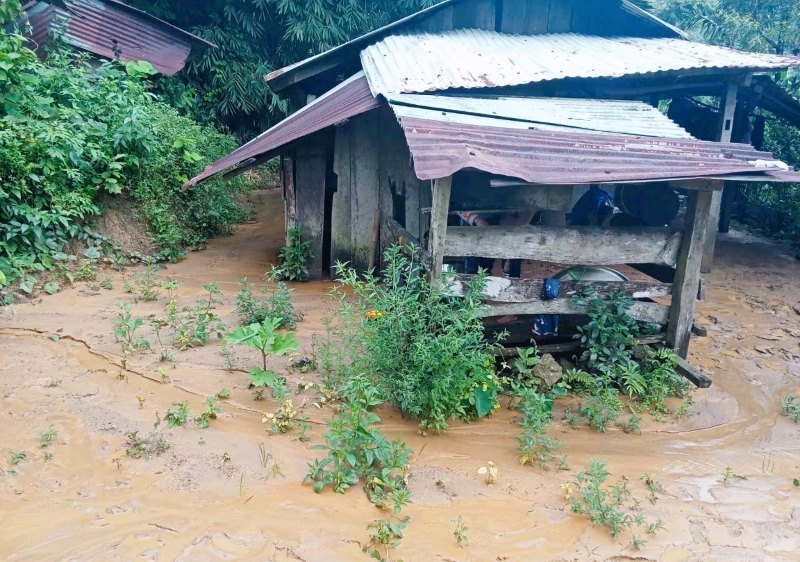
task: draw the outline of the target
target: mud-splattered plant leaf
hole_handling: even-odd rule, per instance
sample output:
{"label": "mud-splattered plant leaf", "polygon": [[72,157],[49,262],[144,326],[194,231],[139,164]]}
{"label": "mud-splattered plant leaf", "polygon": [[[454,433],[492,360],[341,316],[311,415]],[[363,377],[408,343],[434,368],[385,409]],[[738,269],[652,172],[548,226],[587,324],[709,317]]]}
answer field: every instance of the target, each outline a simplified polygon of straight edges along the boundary
{"label": "mud-splattered plant leaf", "polygon": [[272,385],[281,376],[276,372],[271,370],[251,369],[248,373],[248,377],[252,386],[257,387],[267,387]]}

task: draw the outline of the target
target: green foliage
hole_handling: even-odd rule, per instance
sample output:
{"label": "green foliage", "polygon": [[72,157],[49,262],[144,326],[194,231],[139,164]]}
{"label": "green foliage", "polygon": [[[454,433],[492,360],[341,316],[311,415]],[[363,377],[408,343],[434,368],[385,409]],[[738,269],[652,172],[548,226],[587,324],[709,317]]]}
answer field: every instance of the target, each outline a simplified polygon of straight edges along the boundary
{"label": "green foliage", "polygon": [[465,546],[468,542],[468,538],[466,533],[469,529],[465,524],[461,515],[460,514],[454,522],[455,526],[453,532],[455,538],[458,546]]}
{"label": "green foliage", "polygon": [[369,542],[363,546],[363,550],[368,553],[370,557],[381,562],[389,562],[391,559],[390,551],[398,547],[402,540],[406,528],[410,520],[409,516],[404,518],[384,519],[373,520],[368,526],[369,536]]}
{"label": "green foliage", "polygon": [[444,431],[448,426],[448,420],[455,418],[468,420],[489,415],[497,406],[497,396],[502,386],[494,371],[494,355],[484,336],[480,313],[482,306],[481,293],[484,277],[479,277],[468,287],[464,298],[453,298],[446,291],[447,282],[430,283],[415,257],[406,257],[397,246],[387,250],[384,260],[386,267],[382,280],[371,272],[360,278],[355,271],[342,264],[337,265],[336,272],[342,287],[355,296],[355,300],[349,299],[341,288],[334,293],[340,302],[339,315],[341,322],[335,329],[337,337],[320,348],[321,365],[332,386],[355,375],[367,374],[383,396],[405,414],[420,419],[420,430]]}
{"label": "green foliage", "polygon": [[332,419],[324,436],[326,444],[313,447],[326,451],[326,457],[311,464],[305,482],[312,482],[314,491],[320,492],[329,485],[336,493],[342,493],[362,480],[365,484],[364,489],[370,501],[380,508],[391,510],[396,517],[404,506],[411,501],[411,492],[406,485],[409,459],[413,451],[400,440],[389,441],[374,427],[381,420],[371,409],[384,401],[367,377],[359,376],[349,380],[341,392],[345,401],[339,414]]}
{"label": "green foliage", "polygon": [[[625,504],[635,504],[625,478],[619,483],[609,487],[604,486],[609,474],[606,469],[606,462],[594,459],[589,461],[589,465],[586,471],[582,471],[577,474],[571,483],[565,486],[565,496],[570,509],[574,513],[586,515],[594,525],[601,525],[607,528],[613,538],[626,529],[641,528],[651,534],[663,527],[660,521],[649,525],[642,515],[633,513],[625,508]],[[634,535],[634,539],[640,546],[644,543]]]}
{"label": "green foliage", "polygon": [[299,429],[298,439],[304,442],[309,440],[305,433],[310,429],[309,420],[307,416],[303,415],[301,410],[296,408],[292,400],[287,398],[283,400],[281,406],[273,413],[267,413],[262,419],[262,423],[270,423],[270,433],[274,434],[279,433],[286,433],[295,428]]}
{"label": "green foliage", "polygon": [[0,31],[0,118],[0,218],[3,234],[0,244],[0,270],[10,281],[25,273],[54,269],[54,257],[71,239],[90,240],[93,234],[85,228],[90,219],[101,212],[102,197],[127,193],[149,225],[162,259],[178,258],[186,246],[196,246],[208,237],[226,233],[243,216],[233,196],[244,187],[241,180],[227,187],[217,180],[193,190],[181,190],[181,183],[202,169],[201,158],[214,159],[230,151],[236,145],[232,139],[203,128],[156,99],[150,91],[143,63],[124,65],[114,61],[93,65],[88,57],[58,50],[43,61],[27,48],[23,37],[10,28]]}
{"label": "green foliage", "polygon": [[783,396],[782,402],[781,402],[783,414],[799,424],[800,422],[800,397],[792,395]]}
{"label": "green foliage", "polygon": [[26,451],[17,451],[19,452],[12,451],[9,455],[9,461],[11,465],[17,465],[26,460],[28,455]]}
{"label": "green foliage", "polygon": [[149,341],[137,333],[144,321],[142,318],[136,318],[132,317],[130,304],[126,303],[118,303],[118,314],[114,322],[114,333],[118,342],[121,342],[123,355],[123,368],[125,368],[127,359],[134,355],[137,350],[150,350],[150,345]]}
{"label": "green foliage", "polygon": [[190,408],[188,400],[181,403],[174,403],[172,404],[178,408],[176,410],[168,409],[165,415],[165,419],[170,428],[181,427],[187,423],[190,413]]}
{"label": "green foliage", "polygon": [[126,440],[125,444],[126,450],[126,455],[132,458],[148,458],[153,455],[158,456],[170,449],[171,445],[159,434],[155,432],[151,433],[148,437],[140,437],[137,430],[126,434]]}
{"label": "green foliage", "polygon": [[590,370],[606,373],[611,373],[632,361],[632,347],[636,344],[639,331],[636,321],[626,313],[634,301],[628,298],[621,289],[604,297],[594,293],[574,297],[574,301],[590,319],[587,325],[578,328],[578,333],[575,337],[579,339],[584,349],[580,359]]}
{"label": "green foliage", "polygon": [[307,280],[309,275],[308,266],[308,262],[313,256],[313,252],[311,248],[312,242],[303,240],[303,233],[301,225],[296,225],[287,231],[288,243],[280,250],[279,255],[280,265],[271,272],[270,277],[277,280],[302,281]]}
{"label": "green foliage", "polygon": [[[239,327],[225,336],[225,341],[230,344],[244,345],[258,350],[262,357],[262,373],[269,373],[267,369],[267,355],[274,355],[281,356],[300,348],[299,344],[292,333],[282,334],[276,331],[281,323],[281,319],[271,318],[266,318],[261,324],[256,323]],[[255,376],[271,377],[267,374],[262,374]]]}
{"label": "green foliage", "polygon": [[195,418],[195,423],[199,429],[206,429],[209,427],[211,420],[217,419],[219,413],[223,413],[224,409],[219,404],[219,400],[217,396],[210,396],[204,401],[205,411]]}
{"label": "green foliage", "polygon": [[302,319],[302,314],[296,311],[292,305],[290,291],[284,282],[277,282],[272,288],[263,287],[261,291],[265,298],[256,298],[247,278],[243,278],[239,282],[240,289],[236,296],[235,301],[236,310],[242,324],[262,323],[268,317],[281,319],[280,327],[294,329],[298,320]]}
{"label": "green foliage", "polygon": [[518,458],[522,465],[537,465],[546,469],[554,457],[554,453],[561,445],[557,438],[547,437],[544,433],[552,418],[553,398],[539,393],[529,387],[518,392],[519,403],[517,407],[523,417],[521,423],[523,431],[516,437],[520,453]]}

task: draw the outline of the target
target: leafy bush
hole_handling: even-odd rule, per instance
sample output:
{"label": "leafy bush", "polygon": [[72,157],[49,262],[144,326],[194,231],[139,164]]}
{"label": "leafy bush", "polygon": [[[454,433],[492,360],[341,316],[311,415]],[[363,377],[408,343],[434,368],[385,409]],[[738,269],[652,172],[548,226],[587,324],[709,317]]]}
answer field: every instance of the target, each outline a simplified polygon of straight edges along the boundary
{"label": "leafy bush", "polygon": [[261,323],[267,318],[275,318],[280,320],[280,327],[294,329],[298,321],[302,319],[302,314],[296,311],[292,305],[290,291],[284,282],[279,282],[270,289],[265,287],[260,290],[265,298],[259,298],[255,296],[247,278],[243,278],[239,282],[240,289],[235,298],[236,311],[243,324]]}
{"label": "leafy bush", "polygon": [[368,375],[384,397],[407,415],[420,419],[420,430],[442,431],[448,427],[448,420],[455,418],[468,420],[489,415],[497,407],[497,395],[502,387],[494,371],[494,357],[490,345],[485,341],[480,314],[482,306],[481,293],[484,280],[481,275],[469,286],[463,299],[449,296],[446,282],[430,282],[424,274],[417,259],[405,256],[397,246],[386,251],[384,281],[370,272],[361,279],[353,269],[337,263],[336,272],[342,287],[349,289],[356,298],[350,301],[341,289],[336,292],[340,301],[341,324],[336,327],[338,337],[323,348],[322,353],[331,356],[321,361],[333,384],[361,374]]}
{"label": "leafy bush", "polygon": [[86,56],[57,50],[42,62],[26,45],[20,34],[0,29],[0,100],[0,177],[4,178],[0,188],[0,268],[9,282],[23,272],[53,269],[55,256],[70,239],[91,237],[85,227],[90,218],[102,212],[101,202],[105,196],[124,194],[132,199],[140,215],[146,219],[162,259],[178,259],[187,247],[199,245],[208,237],[227,233],[244,216],[234,197],[244,187],[242,179],[227,185],[216,179],[190,190],[180,189],[183,182],[202,169],[201,160],[214,160],[236,147],[233,139],[202,127],[156,99],[149,89],[148,75],[154,72],[150,64],[106,62],[94,66]]}
{"label": "leafy bush", "polygon": [[792,395],[785,395],[781,401],[783,414],[796,422],[800,423],[800,398]]}
{"label": "leafy bush", "polygon": [[308,265],[309,260],[314,256],[311,247],[311,242],[303,240],[303,234],[302,227],[298,225],[288,229],[288,243],[280,250],[279,254],[280,266],[274,269],[271,275],[272,278],[278,280],[301,281],[307,280],[309,276]]}

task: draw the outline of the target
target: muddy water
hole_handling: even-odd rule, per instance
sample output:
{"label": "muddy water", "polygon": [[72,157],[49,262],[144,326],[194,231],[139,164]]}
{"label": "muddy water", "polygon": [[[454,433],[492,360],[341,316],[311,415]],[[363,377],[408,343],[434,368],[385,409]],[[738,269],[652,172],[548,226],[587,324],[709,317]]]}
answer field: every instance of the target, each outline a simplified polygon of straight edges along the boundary
{"label": "muddy water", "polygon": [[[260,412],[277,407],[271,400],[256,403],[248,392],[243,371],[226,372],[216,346],[176,353],[177,366],[166,371],[172,382],[162,383],[155,354],[139,353],[123,372],[111,325],[119,302],[133,302],[122,290],[124,275],[113,273],[113,291],[82,283],[57,295],[3,311],[0,320],[0,390],[3,399],[0,432],[0,558],[14,561],[75,560],[291,560],[324,561],[367,559],[360,549],[369,521],[382,516],[357,488],[346,495],[316,494],[300,483],[316,452],[290,435],[268,436]],[[778,414],[780,397],[800,388],[800,316],[791,308],[800,301],[799,266],[774,246],[746,240],[729,240],[722,243],[720,260],[699,315],[710,336],[693,341],[691,360],[714,374],[714,386],[694,393],[693,414],[677,422],[644,421],[640,437],[613,429],[603,435],[554,423],[551,433],[563,442],[571,471],[541,471],[519,466],[514,452],[517,429],[512,413],[503,408],[494,418],[470,425],[457,424],[445,435],[424,438],[416,433],[415,425],[388,409],[381,412],[385,433],[406,440],[415,451],[409,480],[416,497],[406,513],[412,518],[397,556],[407,561],[580,560],[797,560],[800,549],[800,491],[791,484],[800,474],[800,427]],[[281,245],[282,211],[278,193],[259,194],[260,220],[161,271],[158,276],[182,281],[181,298],[190,304],[206,282],[215,281],[230,298],[242,276],[258,282]],[[627,478],[648,519],[661,518],[667,527],[637,552],[628,549],[629,534],[615,538],[566,511],[560,486],[592,458],[606,459],[613,479]],[[222,415],[206,431],[188,427],[163,430],[172,448],[160,457],[136,460],[125,457],[124,434],[132,430],[147,435],[172,402],[188,400],[197,412],[205,397],[225,387],[233,390]],[[294,304],[306,314],[297,331],[306,355],[330,305],[325,282],[297,286]],[[302,397],[312,418],[311,443],[318,442],[330,412],[313,407],[311,394]],[[652,505],[638,477],[648,472],[666,489]],[[499,482],[488,487],[475,471],[490,459],[499,465]],[[44,462],[37,434],[51,426],[59,432]],[[468,527],[469,546],[458,547],[451,532],[459,514]],[[164,302],[132,304],[136,316],[158,313]],[[257,365],[257,356],[237,349],[238,369]],[[294,381],[302,377],[281,360],[272,365]],[[26,450],[28,460],[12,467],[9,452]],[[225,319],[232,324],[231,305],[224,305]],[[737,475],[722,483],[726,467]],[[268,456],[263,467],[259,444]]]}

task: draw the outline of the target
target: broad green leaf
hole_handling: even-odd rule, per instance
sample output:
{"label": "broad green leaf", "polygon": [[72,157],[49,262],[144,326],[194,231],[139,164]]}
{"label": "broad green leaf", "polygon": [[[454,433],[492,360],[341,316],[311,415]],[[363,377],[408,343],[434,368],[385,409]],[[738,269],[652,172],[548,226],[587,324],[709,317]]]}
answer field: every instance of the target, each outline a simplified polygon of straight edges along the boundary
{"label": "broad green leaf", "polygon": [[251,369],[248,373],[248,377],[252,386],[257,387],[267,387],[274,383],[281,376],[276,372],[271,370]]}
{"label": "broad green leaf", "polygon": [[491,395],[484,391],[482,387],[476,387],[474,393],[476,410],[479,417],[485,417],[492,412],[494,405],[494,401],[491,396]]}

